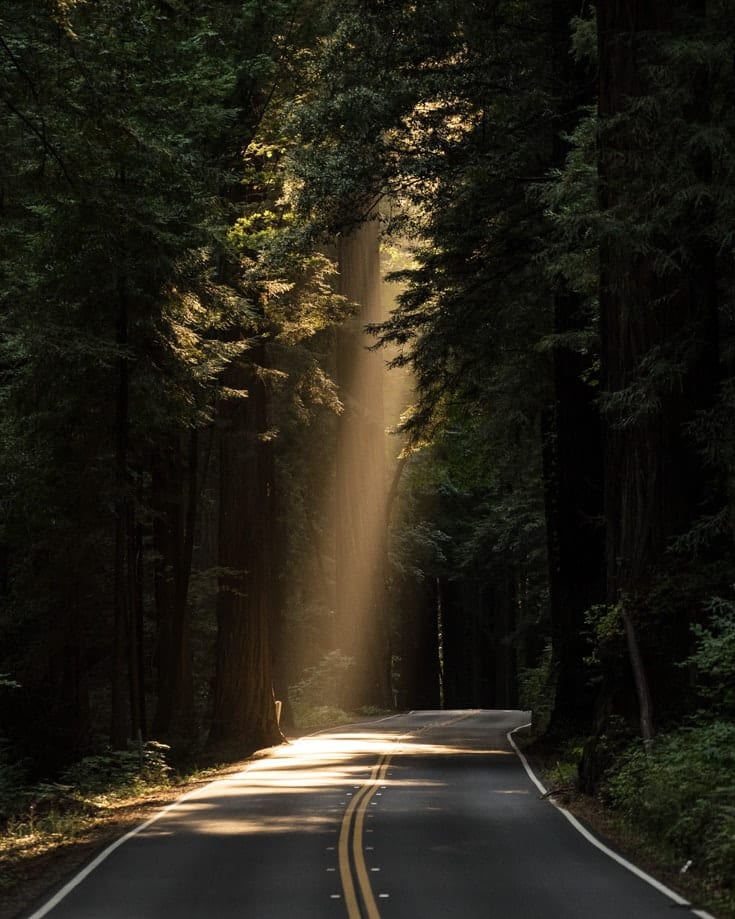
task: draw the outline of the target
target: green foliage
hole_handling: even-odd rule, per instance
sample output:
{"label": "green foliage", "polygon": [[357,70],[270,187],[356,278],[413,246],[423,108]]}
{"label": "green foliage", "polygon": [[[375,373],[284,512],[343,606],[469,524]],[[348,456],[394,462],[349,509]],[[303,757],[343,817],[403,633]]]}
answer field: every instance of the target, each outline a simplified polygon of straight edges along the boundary
{"label": "green foliage", "polygon": [[[290,432],[339,404],[319,349],[303,344],[343,318],[345,305],[333,292],[331,261],[298,238],[281,161],[294,139],[283,132],[283,108],[298,94],[316,27],[312,3],[189,3],[173,7],[150,0],[38,3],[22,0],[3,11],[3,40],[0,44],[0,364],[1,604],[0,669],[12,672],[23,685],[13,712],[3,712],[3,726],[33,754],[66,762],[98,744],[110,720],[106,710],[113,636],[116,519],[139,531],[143,546],[135,576],[145,611],[144,649],[149,698],[154,695],[153,620],[160,619],[154,571],[171,568],[171,558],[161,558],[160,525],[183,526],[184,487],[162,496],[153,469],[159,455],[174,465],[191,432],[209,430],[199,441],[199,456],[182,464],[200,477],[189,497],[194,503],[205,486],[217,489],[205,465],[217,447],[211,430],[218,404],[237,393],[222,386],[222,376],[232,361],[242,359],[256,337],[270,342],[268,381],[279,394],[273,400],[273,427]],[[213,594],[200,589],[215,560],[204,558],[202,575],[191,578],[200,665],[209,669],[215,624]],[[205,696],[212,675],[201,670],[196,695]],[[50,743],[43,715],[58,733]],[[89,684],[96,704],[83,697]]]}
{"label": "green foliage", "polygon": [[[228,359],[210,339],[223,309],[239,304],[234,290],[226,302],[212,276],[212,259],[221,252],[218,230],[224,214],[218,191],[224,180],[207,146],[231,119],[226,103],[236,72],[213,34],[213,22],[193,5],[172,18],[146,0],[66,5],[63,34],[42,4],[16,4],[4,28],[0,80],[7,89],[0,104],[3,219],[0,231],[0,361],[3,367],[0,474],[6,499],[1,524],[7,576],[3,586],[3,657],[24,683],[19,703],[48,696],[49,720],[71,739],[87,707],[83,699],[68,699],[59,666],[85,668],[87,646],[97,660],[108,654],[114,509],[134,494],[140,517],[146,516],[147,457],[163,435],[202,424],[208,415],[219,373]],[[128,448],[124,472],[113,463],[123,424]],[[79,755],[59,736],[55,745],[64,757]],[[126,419],[119,397],[125,373]]]}
{"label": "green foliage", "polygon": [[[46,845],[52,839],[71,839],[83,830],[89,819],[100,813],[109,802],[171,783],[171,769],[165,760],[169,747],[149,741],[138,750],[110,751],[87,757],[67,768],[56,782],[32,782],[23,763],[11,762],[6,755],[0,758],[0,819],[8,849],[4,854],[12,854],[13,840],[33,836]],[[0,888],[6,880],[0,872]]]}
{"label": "green foliage", "polygon": [[145,786],[162,785],[167,783],[170,777],[171,768],[165,759],[170,747],[153,741],[147,741],[137,749],[132,746],[126,751],[110,751],[86,757],[68,768],[62,774],[61,779],[64,784],[71,786],[83,795],[108,794],[112,795],[132,792]]}
{"label": "green foliage", "polygon": [[327,652],[316,665],[305,670],[301,680],[289,688],[289,697],[293,705],[324,706],[337,709],[348,696],[349,682],[354,666],[354,660],[337,649]]}
{"label": "green foliage", "polygon": [[683,865],[691,860],[692,869],[733,896],[732,881],[735,876],[735,788],[731,779],[735,768],[735,724],[723,721],[714,722],[683,729],[659,737],[652,752],[647,755],[638,744],[630,748],[607,779],[605,793],[608,800],[636,829],[641,830]]}
{"label": "green foliage", "polygon": [[23,763],[12,757],[6,749],[0,747],[0,821],[6,820],[10,815],[17,812],[19,808],[29,801],[27,764]]}
{"label": "green foliage", "polygon": [[548,605],[543,486],[541,480],[541,413],[549,395],[551,361],[539,346],[551,329],[551,286],[540,259],[547,228],[544,205],[528,192],[543,179],[545,151],[550,150],[548,112],[552,106],[546,11],[536,2],[497,3],[489,16],[475,4],[433,1],[421,4],[397,3],[383,10],[359,1],[348,8],[314,60],[315,81],[296,111],[296,128],[303,141],[290,160],[297,177],[298,213],[310,221],[317,232],[344,230],[363,215],[374,195],[390,199],[383,212],[386,231],[411,238],[413,262],[392,277],[403,287],[391,319],[373,331],[391,351],[393,367],[409,367],[416,381],[416,400],[403,425],[413,449],[392,521],[390,556],[396,581],[442,577],[488,589],[510,580],[519,585],[519,619],[505,639],[520,649],[527,631],[544,628]]}
{"label": "green foliage", "polygon": [[585,738],[569,738],[560,749],[554,749],[554,759],[553,764],[547,764],[545,770],[546,783],[552,792],[559,793],[563,796],[575,792],[578,786],[579,778],[579,764],[583,751]]}
{"label": "green foliage", "polygon": [[549,721],[554,701],[554,676],[552,664],[552,645],[547,644],[537,664],[531,667],[527,666],[518,668],[518,705],[521,710],[531,712],[534,730],[538,733],[543,733]]}
{"label": "green foliage", "polygon": [[701,689],[711,706],[724,715],[735,716],[735,602],[721,598],[713,598],[708,602],[709,626],[695,624],[692,628],[697,644],[695,651],[685,664],[694,666],[698,675]]}
{"label": "green foliage", "polygon": [[618,660],[623,652],[625,636],[624,627],[620,604],[599,604],[590,608],[586,614],[585,619],[586,624],[589,628],[592,640],[592,650],[588,660],[589,664],[599,664],[603,661]]}
{"label": "green foliage", "polygon": [[297,701],[293,703],[296,727],[304,731],[314,731],[342,724],[346,724],[354,720],[354,715],[336,706],[324,705],[314,705]]}

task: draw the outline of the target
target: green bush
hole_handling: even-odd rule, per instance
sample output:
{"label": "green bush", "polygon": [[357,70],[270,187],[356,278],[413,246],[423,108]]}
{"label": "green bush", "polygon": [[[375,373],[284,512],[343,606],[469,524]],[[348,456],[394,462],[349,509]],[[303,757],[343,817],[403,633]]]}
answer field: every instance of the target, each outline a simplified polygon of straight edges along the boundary
{"label": "green bush", "polygon": [[340,708],[326,705],[318,706],[297,702],[293,703],[295,723],[299,729],[306,731],[313,731],[341,724],[345,724],[353,720],[349,713]]}
{"label": "green bush", "polygon": [[605,789],[606,798],[634,826],[665,846],[669,854],[683,865],[689,861],[717,886],[728,890],[735,877],[735,725],[724,721],[715,722],[681,729],[658,738],[652,752],[647,754],[638,746],[630,748],[618,762],[616,771],[608,777]]}
{"label": "green bush", "polygon": [[132,747],[124,751],[110,751],[86,757],[65,770],[61,778],[62,782],[75,788],[82,794],[112,794],[133,791],[148,785],[166,784],[169,778],[171,768],[166,761],[168,746],[149,740],[139,748]]}
{"label": "green bush", "polygon": [[12,762],[1,747],[0,749],[0,822],[7,820],[9,816],[16,813],[19,807],[23,807],[30,799],[25,769],[22,763]]}
{"label": "green bush", "polygon": [[707,606],[710,623],[708,628],[698,625],[693,626],[698,648],[685,664],[689,666],[694,665],[699,678],[700,689],[708,699],[711,705],[724,714],[735,715],[735,603],[721,598],[712,598]]}
{"label": "green bush", "polygon": [[296,684],[289,687],[289,699],[296,710],[299,706],[316,707],[326,706],[340,708],[348,696],[349,683],[354,666],[354,659],[337,650],[333,650],[323,656],[317,665],[304,670],[302,679]]}
{"label": "green bush", "polygon": [[519,667],[518,682],[519,705],[522,710],[532,712],[534,726],[538,732],[543,733],[549,721],[554,700],[554,687],[555,681],[552,666],[552,648],[548,643],[536,667]]}

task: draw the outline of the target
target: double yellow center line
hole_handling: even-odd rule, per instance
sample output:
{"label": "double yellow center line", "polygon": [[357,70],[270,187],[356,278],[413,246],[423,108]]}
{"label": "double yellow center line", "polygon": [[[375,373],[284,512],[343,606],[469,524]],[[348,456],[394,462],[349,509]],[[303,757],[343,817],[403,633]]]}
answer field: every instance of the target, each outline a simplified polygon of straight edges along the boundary
{"label": "double yellow center line", "polygon": [[[371,770],[370,777],[357,794],[353,796],[343,818],[338,844],[339,867],[346,907],[349,919],[380,919],[380,915],[370,881],[364,855],[363,838],[364,821],[368,806],[386,775],[392,756],[387,754],[381,756]],[[358,891],[366,912],[361,912]]]}
{"label": "double yellow center line", "polygon": [[[363,834],[365,817],[371,801],[385,778],[392,759],[392,754],[382,754],[371,769],[370,776],[351,800],[344,815],[339,836],[338,853],[339,868],[348,919],[381,919],[370,881],[364,855]],[[429,724],[415,732],[413,736],[418,736],[438,727],[448,727],[473,715],[474,711],[465,711],[438,724]],[[398,743],[408,735],[397,738]]]}

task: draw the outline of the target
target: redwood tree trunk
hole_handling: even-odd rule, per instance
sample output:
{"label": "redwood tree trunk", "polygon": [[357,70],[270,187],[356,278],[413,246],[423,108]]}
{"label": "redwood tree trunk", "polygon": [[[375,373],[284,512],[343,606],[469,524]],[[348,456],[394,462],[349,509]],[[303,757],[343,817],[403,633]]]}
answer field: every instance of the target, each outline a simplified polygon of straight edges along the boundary
{"label": "redwood tree trunk", "polygon": [[[642,737],[649,741],[654,731],[654,687],[650,681],[651,652],[667,639],[654,629],[644,598],[651,579],[665,562],[671,539],[689,528],[700,512],[706,473],[686,428],[699,410],[713,404],[717,375],[715,275],[707,247],[692,245],[687,258],[677,258],[664,274],[653,255],[640,252],[623,233],[604,236],[601,248],[601,282],[600,295],[603,383],[606,403],[605,513],[607,525],[607,602],[623,604],[629,658],[639,705]],[[635,232],[637,194],[662,181],[648,166],[650,153],[638,136],[647,126],[631,109],[632,101],[651,90],[647,66],[658,52],[654,43],[674,29],[674,17],[691,4],[651,0],[619,0],[598,5],[600,80],[599,112],[601,121],[599,168],[601,208],[610,216],[628,221]],[[650,240],[664,252],[673,252],[697,236],[688,219],[678,230],[666,228]],[[649,390],[648,403],[634,414],[626,397],[642,384]],[[675,378],[651,379],[651,368],[668,359],[679,368]],[[688,623],[667,622],[666,629],[688,628]],[[701,165],[692,163],[692,174],[701,173]]]}
{"label": "redwood tree trunk", "polygon": [[170,438],[161,452],[153,461],[154,545],[156,550],[155,595],[157,618],[157,646],[158,702],[153,727],[155,737],[190,737],[194,729],[194,712],[188,592],[191,570],[199,486],[198,433],[193,431],[188,434]]}
{"label": "redwood tree trunk", "polygon": [[[585,615],[592,605],[605,602],[605,561],[603,515],[603,461],[602,428],[597,402],[598,392],[589,381],[596,356],[559,344],[553,355],[554,400],[544,417],[544,477],[550,577],[550,604],[555,695],[547,733],[563,735],[585,733],[592,724],[594,698],[585,661],[590,652],[586,636]],[[589,88],[589,76],[571,53],[570,22],[580,11],[579,3],[557,0],[552,5],[552,69],[560,92],[554,124],[553,163],[561,169],[570,148],[566,137],[576,126],[582,106],[594,101]],[[568,290],[556,289],[554,299],[554,333],[588,333],[592,320],[579,296]]]}
{"label": "redwood tree trunk", "polygon": [[[218,627],[212,724],[208,744],[211,751],[230,757],[244,756],[257,749],[277,743],[281,738],[276,719],[273,690],[271,637],[272,587],[271,528],[276,524],[272,507],[274,488],[272,448],[267,438],[267,391],[257,368],[238,359],[231,367],[224,378],[224,385],[243,394],[223,402],[220,413],[220,473],[219,564],[223,570],[217,607]],[[264,355],[262,348],[249,353],[262,364]]]}
{"label": "redwood tree trunk", "polygon": [[[130,537],[132,525],[131,488],[128,465],[129,437],[129,359],[123,352],[118,360],[115,420],[115,521],[113,593],[114,608],[111,696],[111,744],[114,749],[124,749],[129,739],[136,737],[138,729],[137,675],[134,664],[137,648],[130,630],[134,619],[134,605],[130,573]],[[117,345],[123,350],[128,347],[129,337],[128,296],[124,279],[118,279]]]}

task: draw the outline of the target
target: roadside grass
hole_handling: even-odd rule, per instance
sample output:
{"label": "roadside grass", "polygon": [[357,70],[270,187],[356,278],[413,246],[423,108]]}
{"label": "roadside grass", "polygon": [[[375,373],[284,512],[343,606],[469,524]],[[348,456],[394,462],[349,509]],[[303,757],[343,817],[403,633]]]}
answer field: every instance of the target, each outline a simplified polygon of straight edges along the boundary
{"label": "roadside grass", "polygon": [[612,848],[680,894],[697,908],[706,910],[719,919],[735,919],[735,872],[731,871],[735,842],[735,808],[731,805],[735,789],[732,767],[733,748],[712,743],[712,730],[709,744],[685,729],[660,737],[653,753],[646,755],[636,744],[616,759],[594,798],[579,791],[577,770],[583,739],[571,739],[563,745],[549,745],[542,736],[516,735],[516,739],[554,797]]}

